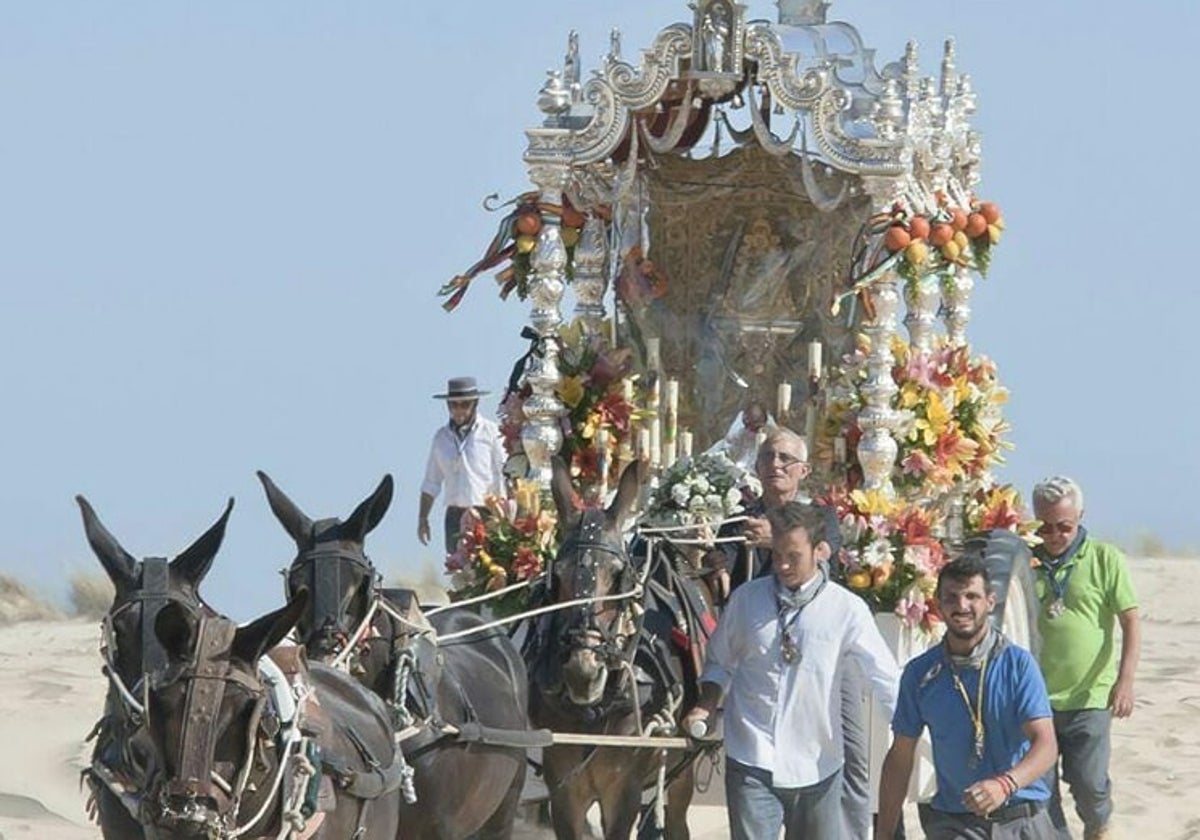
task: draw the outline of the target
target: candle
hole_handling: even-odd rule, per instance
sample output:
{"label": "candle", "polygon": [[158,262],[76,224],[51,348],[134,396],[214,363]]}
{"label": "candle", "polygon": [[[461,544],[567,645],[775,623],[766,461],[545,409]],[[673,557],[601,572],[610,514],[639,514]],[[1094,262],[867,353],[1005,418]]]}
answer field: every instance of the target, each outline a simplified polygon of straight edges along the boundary
{"label": "candle", "polygon": [[637,436],[637,455],[639,460],[648,460],[650,456],[650,430],[644,427],[638,429]]}
{"label": "candle", "polygon": [[646,340],[646,366],[648,370],[655,371],[659,370],[661,363],[661,356],[660,339],[657,337],[648,337]]}
{"label": "candle", "polygon": [[805,435],[808,452],[812,453],[814,449],[816,424],[817,418],[817,408],[814,403],[809,402],[806,407],[806,412]]}
{"label": "candle", "polygon": [[666,404],[664,418],[663,441],[667,444],[672,444],[676,440],[679,388],[679,382],[674,379],[668,379],[666,383]]}
{"label": "candle", "polygon": [[846,449],[846,438],[843,436],[836,436],[833,443],[834,449],[834,458],[836,463],[845,463],[847,452]]}
{"label": "candle", "polygon": [[778,385],[777,408],[777,419],[781,424],[785,421],[790,411],[792,392],[792,387],[790,383],[784,382]]}
{"label": "candle", "polygon": [[810,379],[820,379],[822,374],[822,342],[813,340],[808,343],[808,375]]}
{"label": "candle", "polygon": [[602,428],[597,431],[595,437],[595,444],[597,449],[599,480],[601,495],[607,491],[610,470],[609,455],[609,434],[607,430]]}
{"label": "candle", "polygon": [[627,404],[632,404],[634,399],[634,385],[633,380],[629,378],[622,379],[622,398]]}
{"label": "candle", "polygon": [[661,436],[661,424],[656,420],[650,423],[650,433],[649,448],[650,464],[652,468],[656,468],[660,466],[662,459]]}
{"label": "candle", "polygon": [[693,444],[693,435],[690,431],[684,430],[680,432],[679,439],[680,458],[689,458],[692,456]]}

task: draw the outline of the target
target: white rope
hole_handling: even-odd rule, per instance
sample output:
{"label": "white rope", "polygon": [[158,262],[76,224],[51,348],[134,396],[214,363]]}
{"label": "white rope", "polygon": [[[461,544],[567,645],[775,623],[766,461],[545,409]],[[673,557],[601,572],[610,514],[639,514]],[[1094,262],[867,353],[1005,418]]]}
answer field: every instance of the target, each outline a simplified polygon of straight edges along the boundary
{"label": "white rope", "polygon": [[[636,529],[637,533],[645,535],[657,535],[683,531],[690,531],[702,526],[702,522],[669,526],[655,526],[639,525]],[[714,523],[717,529],[729,524],[734,524],[750,520],[749,516],[741,515],[722,520],[718,523]]]}
{"label": "white rope", "polygon": [[343,649],[331,662],[331,667],[344,671],[346,662],[361,638],[369,627],[374,615],[378,608],[381,599],[375,598],[362,621],[348,639]]}
{"label": "white rope", "polygon": [[553,604],[494,620],[479,626],[458,631],[453,633],[438,635],[435,641],[439,644],[482,632],[539,615],[571,607],[640,597],[642,593],[642,588],[640,584],[633,589],[613,595],[588,598],[580,598],[560,603]]}
{"label": "white rope", "polygon": [[425,616],[431,616],[450,609],[488,601],[529,586],[543,575],[539,575],[534,577],[479,596],[452,602],[423,611]]}
{"label": "white rope", "polygon": [[[242,836],[264,816],[269,806],[273,804],[282,782],[283,776],[291,759],[295,745],[303,745],[303,739],[286,741],[284,754],[280,760],[268,794],[259,810],[249,821],[238,828],[228,833],[228,837],[232,840]],[[282,809],[284,803],[280,803]]]}
{"label": "white rope", "polygon": [[114,668],[110,664],[104,669],[111,683],[116,687],[123,700],[131,710],[140,716],[144,716],[144,706],[127,688]]}
{"label": "white rope", "polygon": [[436,632],[431,626],[423,625],[415,623],[399,612],[382,596],[376,596],[379,603],[379,609],[387,614],[410,630],[413,635],[421,635],[432,634]]}

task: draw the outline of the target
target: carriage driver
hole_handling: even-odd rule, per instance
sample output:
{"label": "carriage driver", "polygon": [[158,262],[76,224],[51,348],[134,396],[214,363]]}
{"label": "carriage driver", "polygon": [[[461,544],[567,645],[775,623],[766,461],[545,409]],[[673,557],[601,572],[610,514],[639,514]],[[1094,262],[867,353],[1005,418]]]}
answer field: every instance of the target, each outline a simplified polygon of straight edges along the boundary
{"label": "carriage driver", "polygon": [[428,545],[431,535],[429,516],[433,503],[440,490],[445,489],[445,507],[444,529],[446,554],[452,554],[457,546],[463,513],[469,508],[482,506],[488,495],[503,495],[505,486],[503,468],[506,458],[499,429],[494,421],[477,415],[478,399],[489,392],[479,390],[475,377],[457,377],[449,379],[446,393],[433,395],[435,399],[446,400],[450,421],[438,429],[433,438],[419,500],[418,537],[422,544]]}

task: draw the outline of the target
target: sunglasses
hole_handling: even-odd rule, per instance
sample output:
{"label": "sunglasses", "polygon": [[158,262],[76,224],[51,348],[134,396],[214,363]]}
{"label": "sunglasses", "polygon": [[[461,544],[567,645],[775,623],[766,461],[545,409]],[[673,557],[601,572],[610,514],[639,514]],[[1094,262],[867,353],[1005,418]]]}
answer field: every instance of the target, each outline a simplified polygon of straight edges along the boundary
{"label": "sunglasses", "polygon": [[1062,535],[1068,535],[1078,527],[1078,523],[1068,522],[1060,522],[1056,523],[1045,523],[1038,528],[1036,533],[1043,535],[1049,535],[1055,533]]}
{"label": "sunglasses", "polygon": [[786,469],[798,464],[803,464],[804,460],[796,456],[786,452],[767,451],[759,454],[757,459],[759,463],[768,464],[773,462],[777,462]]}
{"label": "sunglasses", "polygon": [[448,400],[447,402],[449,409],[455,409],[468,408],[474,404],[475,400]]}

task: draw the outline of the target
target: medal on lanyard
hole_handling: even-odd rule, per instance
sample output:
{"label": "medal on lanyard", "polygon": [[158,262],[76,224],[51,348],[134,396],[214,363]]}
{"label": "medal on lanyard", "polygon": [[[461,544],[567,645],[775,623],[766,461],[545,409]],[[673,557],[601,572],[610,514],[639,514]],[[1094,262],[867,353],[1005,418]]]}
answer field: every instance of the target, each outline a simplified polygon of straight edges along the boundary
{"label": "medal on lanyard", "polygon": [[785,628],[782,633],[781,648],[781,658],[784,664],[791,665],[797,663],[801,657],[800,649],[796,641],[792,636],[789,629]]}
{"label": "medal on lanyard", "polygon": [[973,770],[978,767],[984,757],[985,749],[985,729],[983,719],[983,708],[984,686],[987,663],[987,657],[980,663],[979,683],[977,692],[976,703],[973,707],[964,685],[959,677],[957,669],[951,666],[951,674],[954,684],[965,703],[973,727],[973,748],[968,759],[968,767]]}
{"label": "medal on lanyard", "polygon": [[[1073,565],[1053,570],[1047,568],[1045,572],[1048,584],[1053,596],[1048,602],[1046,608],[1047,617],[1053,620],[1062,616],[1065,612],[1065,594],[1067,585],[1074,566]],[[1058,572],[1062,572],[1062,581],[1058,579]]]}

